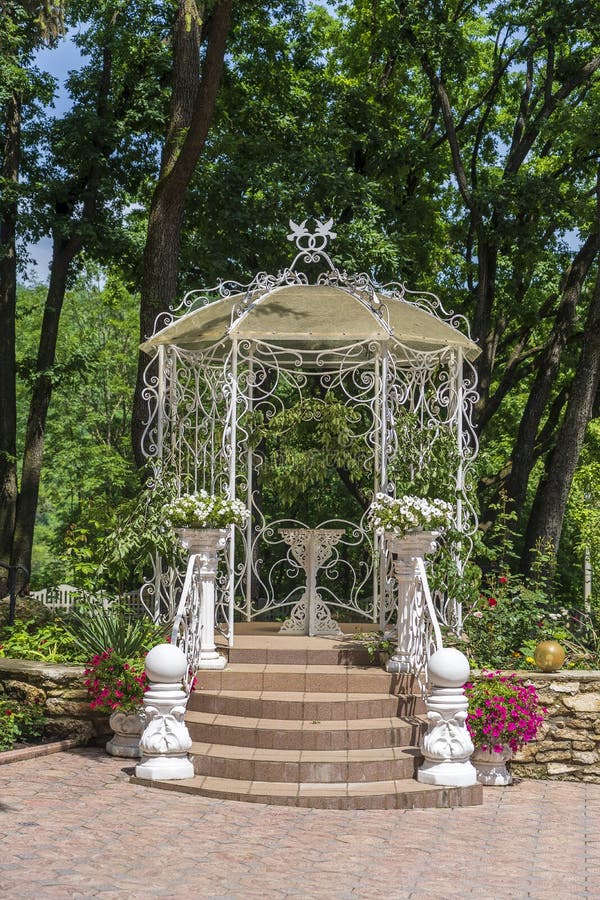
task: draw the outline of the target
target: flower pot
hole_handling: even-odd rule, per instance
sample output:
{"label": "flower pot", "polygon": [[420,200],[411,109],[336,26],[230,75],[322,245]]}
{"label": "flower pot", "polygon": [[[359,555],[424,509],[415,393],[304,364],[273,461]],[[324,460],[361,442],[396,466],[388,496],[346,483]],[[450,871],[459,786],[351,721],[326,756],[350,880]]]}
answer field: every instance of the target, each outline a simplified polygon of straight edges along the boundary
{"label": "flower pot", "polygon": [[106,750],[110,755],[127,758],[139,758],[141,755],[139,743],[144,726],[144,716],[142,710],[132,711],[115,710],[110,717],[109,724],[114,732],[113,736],[106,745]]}
{"label": "flower pot", "polygon": [[197,554],[208,553],[211,557],[216,556],[216,551],[221,549],[225,546],[227,535],[227,528],[220,528],[180,527],[175,530],[183,547],[191,554]]}
{"label": "flower pot", "polygon": [[477,779],[480,784],[491,786],[505,786],[512,783],[512,777],[507,768],[506,764],[513,756],[511,748],[504,748],[499,752],[492,750],[483,750],[480,748],[476,748],[471,758],[471,761],[477,772]]}

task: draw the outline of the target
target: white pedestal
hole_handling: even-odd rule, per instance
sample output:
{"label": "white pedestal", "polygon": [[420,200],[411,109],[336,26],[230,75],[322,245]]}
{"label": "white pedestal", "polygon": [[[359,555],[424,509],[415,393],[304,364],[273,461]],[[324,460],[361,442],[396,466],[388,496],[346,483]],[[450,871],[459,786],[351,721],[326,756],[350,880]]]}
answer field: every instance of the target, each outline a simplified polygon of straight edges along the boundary
{"label": "white pedestal", "polygon": [[391,532],[385,533],[385,540],[389,551],[392,555],[392,571],[398,588],[397,626],[397,647],[386,665],[386,671],[393,673],[409,673],[418,674],[423,670],[426,659],[425,596],[420,574],[418,560],[435,550],[439,532],[419,531],[401,537]]}
{"label": "white pedestal", "polygon": [[428,730],[421,743],[424,761],[418,771],[417,780],[422,783],[439,785],[465,787],[477,784],[477,773],[469,759],[474,749],[466,724],[468,705],[463,686],[469,676],[470,668],[467,658],[455,648],[446,648],[433,653],[429,660],[429,676],[433,686],[430,694],[426,701],[427,707]]}
{"label": "white pedestal", "polygon": [[217,652],[214,639],[215,623],[215,605],[216,593],[215,586],[219,551],[225,547],[227,536],[227,529],[201,529],[181,528],[178,532],[182,544],[190,553],[184,589],[189,589],[186,611],[187,623],[185,634],[186,655],[196,669],[225,669],[228,660]]}
{"label": "white pedestal", "polygon": [[144,707],[146,719],[146,726],[140,739],[141,761],[135,768],[136,777],[154,780],[175,780],[195,777],[193,766],[187,754],[193,743],[184,720],[188,696],[181,686],[187,667],[186,657],[179,648],[171,644],[163,644],[151,649],[146,658],[146,672],[151,688],[144,694]]}

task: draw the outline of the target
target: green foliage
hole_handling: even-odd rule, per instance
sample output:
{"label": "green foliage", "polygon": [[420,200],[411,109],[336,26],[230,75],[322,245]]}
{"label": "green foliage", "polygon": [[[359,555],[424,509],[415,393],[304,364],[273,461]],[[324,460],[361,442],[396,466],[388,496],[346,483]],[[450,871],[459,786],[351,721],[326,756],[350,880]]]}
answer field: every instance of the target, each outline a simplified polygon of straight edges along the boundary
{"label": "green foliage", "polygon": [[142,656],[156,644],[164,642],[169,628],[165,623],[154,623],[149,617],[134,617],[130,609],[124,604],[114,603],[105,608],[99,603],[91,603],[81,606],[69,617],[64,626],[78,652],[86,660],[111,649],[119,657],[124,660]]}
{"label": "green foliage", "polygon": [[20,701],[10,699],[6,700],[2,699],[0,703],[0,751],[11,750],[16,743],[22,742],[26,743],[35,742],[41,737],[46,720],[39,704]]}
{"label": "green foliage", "polygon": [[396,488],[396,496],[411,494],[432,500],[438,498],[455,504],[457,495],[456,480],[460,459],[456,435],[449,429],[442,427],[435,427],[433,423],[423,428],[418,415],[402,409],[397,416],[396,430],[399,452],[392,461],[389,470],[389,475]]}
{"label": "green foliage", "polygon": [[79,650],[69,631],[60,621],[56,620],[41,625],[34,620],[23,620],[17,619],[13,626],[5,626],[0,629],[0,656],[21,659],[28,659],[52,663],[68,663],[85,662],[85,657]]}
{"label": "green foliage", "polygon": [[509,668],[519,664],[522,654],[522,648],[529,640],[539,640],[540,628],[550,608],[549,601],[543,589],[527,586],[520,575],[512,575],[509,571],[501,575],[491,574],[484,579],[482,594],[463,611],[463,624],[468,640],[466,651],[474,667]]}
{"label": "green foliage", "polygon": [[280,503],[292,505],[303,495],[325,486],[337,469],[345,472],[349,480],[359,488],[369,483],[369,450],[360,435],[364,426],[360,412],[346,405],[329,391],[324,398],[305,397],[273,416],[256,434],[265,440],[265,461],[261,471],[261,481],[270,492],[278,496]]}
{"label": "green foliage", "polygon": [[356,631],[353,635],[353,640],[360,643],[366,650],[371,663],[382,662],[381,657],[388,657],[395,652],[397,644],[395,640],[385,636],[381,631],[364,632]]}
{"label": "green foliage", "polygon": [[173,530],[165,526],[164,508],[177,495],[173,481],[160,479],[150,481],[133,499],[124,501],[116,508],[113,526],[98,543],[95,553],[96,568],[94,577],[97,582],[125,584],[134,576],[140,579],[155,554],[172,563],[181,563],[183,559],[183,550]]}
{"label": "green foliage", "polygon": [[[297,0],[273,4],[244,4],[239,8],[228,50],[217,118],[189,192],[180,262],[182,290],[225,276],[247,276],[259,269],[276,270],[290,257],[284,223],[310,214],[335,219],[338,238],[331,252],[343,267],[438,291],[451,307],[481,321],[481,345],[493,348],[489,371],[483,370],[481,409],[498,390],[499,403],[482,428],[481,497],[493,497],[506,473],[541,351],[552,336],[560,283],[576,249],[594,225],[599,75],[577,82],[577,69],[598,54],[599,4],[530,2],[463,4],[400,4],[391,0],[311,6]],[[175,5],[134,0],[126,5],[80,0],[69,5],[70,24],[85,57],[81,69],[68,77],[71,110],[51,117],[46,108],[55,83],[33,66],[33,49],[61,30],[55,6],[9,4],[0,29],[0,102],[16,89],[23,100],[22,184],[2,184],[3,203],[20,197],[19,239],[24,244],[48,234],[85,241],[87,254],[109,277],[102,289],[87,276],[67,294],[57,361],[48,372],[55,384],[45,451],[34,565],[37,584],[68,580],[85,587],[136,584],[149,544],[164,540],[143,500],[137,505],[138,481],[129,457],[128,431],[137,342],[137,300],[114,273],[118,267],[129,284],[138,285],[149,190],[158,165],[157,142],[165,126],[170,82],[170,27]],[[262,485],[268,516],[293,515],[315,522],[335,512],[352,519],[371,500],[359,422],[344,417],[334,402],[317,420],[315,407],[289,410],[266,427],[261,437],[269,449]],[[570,607],[581,592],[580,564],[585,545],[598,571],[597,441],[590,428],[588,454],[574,485],[558,572],[562,600]],[[421,441],[408,413],[399,424],[403,453],[393,474],[398,492],[455,500],[453,437],[444,431]],[[536,441],[537,462],[511,551],[516,555],[545,456],[553,448],[552,406],[568,388],[581,345],[576,322],[558,371]],[[23,291],[19,300],[19,447],[22,441],[45,290]],[[456,127],[457,151],[451,155],[441,106],[422,64],[427,57],[446,92]],[[91,162],[98,163],[97,220],[86,223],[78,190]],[[511,144],[542,124],[519,167],[511,167]],[[96,103],[104,60],[111,62],[111,88],[104,110]],[[457,154],[462,158],[471,199],[468,207],[452,168]],[[591,290],[586,283],[578,304],[578,322],[583,321]],[[458,591],[471,592],[477,576],[471,569],[467,586],[449,570]],[[489,285],[490,316],[480,315],[484,285]],[[486,281],[478,269],[490,256],[494,262]],[[491,529],[486,538],[492,554],[497,540]]]}
{"label": "green foliage", "polygon": [[[114,276],[100,290],[90,275],[67,294],[53,375],[54,391],[47,424],[43,474],[37,520],[33,587],[68,581],[86,589],[96,587],[95,576],[98,564],[98,547],[116,522],[116,508],[138,488],[139,481],[132,462],[129,437],[130,410],[135,370],[137,328],[135,299]],[[28,372],[33,362],[41,312],[42,289],[34,288],[20,290],[18,308],[18,362],[20,375],[18,401],[23,414],[28,400]]]}

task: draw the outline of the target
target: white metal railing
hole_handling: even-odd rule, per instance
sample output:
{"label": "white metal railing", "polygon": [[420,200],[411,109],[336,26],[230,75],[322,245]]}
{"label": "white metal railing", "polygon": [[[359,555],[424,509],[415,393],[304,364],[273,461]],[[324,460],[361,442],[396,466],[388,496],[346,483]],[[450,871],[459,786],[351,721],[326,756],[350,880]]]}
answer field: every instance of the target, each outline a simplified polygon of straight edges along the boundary
{"label": "white metal railing", "polygon": [[171,639],[172,643],[180,647],[187,659],[188,669],[185,680],[186,690],[190,690],[192,681],[198,669],[220,669],[225,667],[226,659],[217,652],[214,639],[215,623],[215,585],[218,563],[218,555],[227,545],[227,529],[180,529],[179,534],[183,544],[189,555],[183,588],[173,625]]}
{"label": "white metal railing", "polygon": [[443,648],[443,640],[437,613],[429,585],[424,557],[435,549],[437,534],[433,532],[421,532],[399,537],[392,533],[386,533],[385,538],[388,551],[391,557],[391,572],[396,591],[397,648],[387,665],[388,671],[410,673],[425,681],[427,674],[427,662],[432,653]]}

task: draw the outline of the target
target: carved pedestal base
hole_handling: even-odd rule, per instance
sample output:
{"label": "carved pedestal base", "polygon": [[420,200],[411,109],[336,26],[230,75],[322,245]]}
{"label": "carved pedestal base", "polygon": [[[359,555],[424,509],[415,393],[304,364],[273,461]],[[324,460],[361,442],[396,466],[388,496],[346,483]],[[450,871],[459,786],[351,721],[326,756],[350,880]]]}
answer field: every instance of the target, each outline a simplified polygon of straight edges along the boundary
{"label": "carved pedestal base", "polygon": [[[305,594],[293,608],[290,615],[284,622],[279,630],[281,634],[315,636],[319,635],[336,636],[343,634],[338,624],[332,619],[330,611],[319,595],[315,596],[311,610],[310,601]],[[312,612],[312,620],[308,613]]]}
{"label": "carved pedestal base", "polygon": [[197,664],[197,669],[224,669],[227,665],[227,659],[216,652],[212,653],[209,652],[205,653],[201,653],[200,658]]}
{"label": "carved pedestal base", "polygon": [[433,687],[426,701],[427,707],[428,730],[421,743],[421,749],[425,760],[419,769],[417,777],[419,782],[428,784],[463,787],[474,785],[477,781],[477,774],[469,758],[474,749],[466,724],[468,705],[463,686],[469,675],[470,668],[466,657],[455,648],[445,648],[431,655],[429,662],[429,674]]}
{"label": "carved pedestal base", "polygon": [[162,644],[152,649],[146,657],[146,673],[151,686],[144,696],[146,726],[140,740],[142,759],[135,771],[136,777],[154,780],[175,780],[195,777],[193,766],[187,755],[192,743],[184,718],[188,696],[180,687],[187,665],[186,658],[180,649],[170,644]]}

